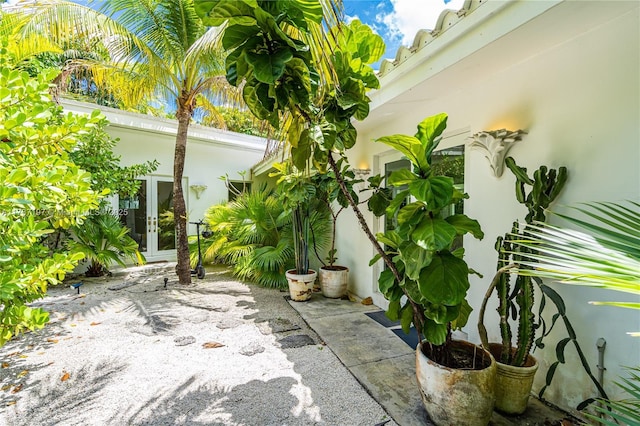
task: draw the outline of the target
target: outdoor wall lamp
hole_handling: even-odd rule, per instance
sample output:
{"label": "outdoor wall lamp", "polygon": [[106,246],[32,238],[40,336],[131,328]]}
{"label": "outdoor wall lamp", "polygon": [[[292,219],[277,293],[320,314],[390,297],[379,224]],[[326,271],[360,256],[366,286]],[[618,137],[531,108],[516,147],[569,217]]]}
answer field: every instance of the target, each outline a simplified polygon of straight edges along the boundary
{"label": "outdoor wall lamp", "polygon": [[371,172],[371,169],[369,168],[356,168],[352,169],[357,178],[362,179],[366,178]]}
{"label": "outdoor wall lamp", "polygon": [[469,137],[470,141],[469,148],[476,148],[482,151],[490,163],[494,176],[501,177],[504,170],[504,160],[512,146],[517,142],[522,140],[522,136],[528,133],[522,130],[513,131],[505,129],[491,131],[481,131]]}
{"label": "outdoor wall lamp", "polygon": [[202,192],[207,189],[207,185],[199,184],[193,184],[195,185],[190,185],[190,189],[195,192],[196,198],[196,199],[200,199]]}

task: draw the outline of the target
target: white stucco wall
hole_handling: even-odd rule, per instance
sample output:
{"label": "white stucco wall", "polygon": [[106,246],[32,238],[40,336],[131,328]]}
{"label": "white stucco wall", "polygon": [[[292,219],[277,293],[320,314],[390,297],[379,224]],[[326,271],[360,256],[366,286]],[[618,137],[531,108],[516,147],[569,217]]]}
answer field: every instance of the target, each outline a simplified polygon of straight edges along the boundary
{"label": "white stucco wall", "polygon": [[[360,127],[358,147],[350,154],[353,165],[364,162],[376,169],[376,156],[384,153],[387,146],[370,142],[375,138],[396,133],[414,134],[418,123],[427,116],[442,112],[449,113],[448,134],[472,134],[479,131],[503,128],[527,130],[528,134],[510,153],[521,166],[528,167],[530,174],[542,164],[551,167],[568,166],[569,180],[556,206],[599,200],[605,201],[640,200],[640,24],[638,4],[606,2],[567,2],[543,13],[531,21],[435,74],[406,92],[385,93],[385,84],[400,75],[401,67],[386,76],[381,90],[372,96],[375,102],[384,99]],[[465,239],[466,259],[470,266],[485,275],[483,279],[472,276],[469,300],[475,309],[465,330],[472,341],[478,342],[476,326],[478,306],[495,271],[497,257],[494,247],[496,237],[507,232],[515,219],[524,220],[525,209],[515,200],[513,175],[507,170],[500,179],[491,175],[488,162],[480,151],[466,149],[465,189],[471,198],[465,202],[465,213],[480,222],[485,233],[484,241]],[[594,374],[597,363],[596,340],[601,337],[607,339],[605,389],[614,396],[618,392],[611,382],[624,373],[619,366],[640,365],[640,339],[627,336],[625,332],[640,329],[640,316],[637,311],[587,305],[589,300],[629,300],[628,296],[588,288],[553,285],[567,303],[569,315]],[[350,289],[362,297],[372,296],[379,306],[387,304],[375,290],[376,270],[367,266],[374,252],[358,226],[353,214],[349,212],[340,217],[338,248],[342,262],[352,269]],[[581,401],[597,394],[579,364],[575,349],[568,348],[568,364],[558,367],[553,386],[544,394],[547,399],[567,409],[573,409]],[[547,368],[555,359],[555,343],[567,335],[560,323],[556,334],[547,339],[547,349],[534,352],[541,365],[534,388],[539,389],[543,384]],[[490,306],[487,310],[490,337],[497,341],[498,333],[494,309]],[[493,17],[493,22],[516,20],[516,5]],[[427,60],[419,66],[425,76],[440,65]],[[491,28],[476,24],[476,37],[490,33]],[[518,45],[518,40],[527,40],[528,45]],[[367,214],[370,225],[376,222]]]}
{"label": "white stucco wall", "polygon": [[[266,141],[260,138],[191,124],[188,139],[184,171],[185,183],[183,189],[190,221],[199,221],[210,206],[227,201],[229,192],[220,177],[226,175],[232,180],[243,180],[238,172],[246,172],[245,176],[249,179],[251,166],[263,158]],[[122,165],[126,166],[156,159],[159,163],[157,170],[151,175],[171,179],[173,175],[173,163],[177,121],[142,115],[69,100],[62,100],[65,110],[77,113],[88,113],[99,108],[110,122],[106,130],[114,138],[120,139],[114,148],[114,153],[120,156]],[[207,186],[198,200],[195,193],[189,186],[197,184]],[[161,255],[151,260],[175,260],[175,253]],[[196,226],[189,224],[189,235],[196,235]]]}

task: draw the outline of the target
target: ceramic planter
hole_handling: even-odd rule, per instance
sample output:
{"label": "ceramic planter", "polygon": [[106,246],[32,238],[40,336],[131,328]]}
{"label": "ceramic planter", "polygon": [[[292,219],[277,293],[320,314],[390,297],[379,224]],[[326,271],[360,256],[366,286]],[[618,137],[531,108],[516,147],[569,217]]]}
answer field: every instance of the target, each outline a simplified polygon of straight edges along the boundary
{"label": "ceramic planter", "polygon": [[304,275],[297,274],[295,269],[286,271],[286,277],[288,281],[291,299],[295,301],[306,301],[310,299],[313,291],[313,286],[317,275],[317,271],[309,270],[309,274],[302,274]]}
{"label": "ceramic planter", "polygon": [[321,267],[319,271],[319,277],[320,285],[323,295],[328,298],[341,298],[346,294],[349,274],[349,268],[342,266],[329,266],[325,267]]}
{"label": "ceramic planter", "polygon": [[[495,409],[506,414],[522,414],[526,410],[534,379],[538,366],[537,360],[533,356],[528,355],[525,365],[521,367],[513,366],[497,362],[496,395]],[[502,345],[497,343],[492,343],[488,345],[490,350],[495,359],[499,359],[502,347]]]}
{"label": "ceramic planter", "polygon": [[425,342],[420,343],[416,349],[416,374],[424,406],[434,424],[438,426],[486,426],[489,422],[493,412],[495,399],[496,363],[490,353],[480,347],[464,341],[452,341],[452,348],[455,352],[468,354],[471,360],[476,353],[476,362],[484,368],[478,370],[449,368],[436,363],[427,357],[422,349]]}

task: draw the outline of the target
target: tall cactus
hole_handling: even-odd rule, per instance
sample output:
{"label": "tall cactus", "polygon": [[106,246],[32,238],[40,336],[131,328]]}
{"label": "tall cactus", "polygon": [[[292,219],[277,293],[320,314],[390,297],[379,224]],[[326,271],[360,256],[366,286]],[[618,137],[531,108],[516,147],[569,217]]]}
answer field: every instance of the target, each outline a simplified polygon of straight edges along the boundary
{"label": "tall cactus", "polygon": [[[509,274],[502,274],[496,286],[499,299],[498,312],[500,316],[500,325],[502,344],[501,362],[510,365],[523,366],[534,342],[536,326],[533,310],[534,298],[533,281],[531,277],[518,275],[514,284],[513,290],[511,290]],[[517,221],[513,225],[512,231],[503,237],[497,237],[496,248],[499,256],[497,269],[499,269],[510,263],[518,263],[522,256],[513,250],[512,242],[518,235],[526,236],[528,225],[535,221],[542,222],[546,220],[545,211],[560,193],[567,180],[567,167],[560,167],[558,171],[542,166],[534,172],[532,179],[528,176],[527,169],[517,165],[511,156],[504,161],[516,178],[515,188],[517,201],[527,207],[528,213],[525,219],[526,224],[522,232]],[[517,344],[514,352],[512,344],[512,331],[508,320],[511,313],[517,317],[518,323]],[[532,253],[532,249],[527,249],[528,253]],[[530,187],[528,194],[526,186]]]}

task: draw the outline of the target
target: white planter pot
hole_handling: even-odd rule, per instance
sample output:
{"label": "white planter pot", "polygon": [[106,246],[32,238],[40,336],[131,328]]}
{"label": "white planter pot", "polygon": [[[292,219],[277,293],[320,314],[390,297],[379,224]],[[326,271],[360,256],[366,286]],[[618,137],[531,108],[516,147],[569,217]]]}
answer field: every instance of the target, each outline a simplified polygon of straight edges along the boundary
{"label": "white planter pot", "polygon": [[309,270],[308,274],[301,275],[297,274],[295,269],[286,272],[286,277],[288,281],[291,299],[295,301],[305,301],[309,300],[313,292],[313,286],[317,275],[317,271]]}
{"label": "white planter pot", "polygon": [[438,426],[486,426],[491,418],[495,402],[496,362],[489,352],[468,342],[454,341],[452,346],[465,352],[476,350],[478,354],[477,359],[485,358],[487,367],[478,370],[449,368],[436,363],[427,357],[422,350],[423,343],[418,344],[416,351],[416,369],[417,379],[425,408],[434,424]]}
{"label": "white planter pot", "polygon": [[320,285],[323,295],[328,298],[340,298],[346,295],[349,275],[349,268],[342,266],[335,266],[331,267],[320,267],[319,276]]}

